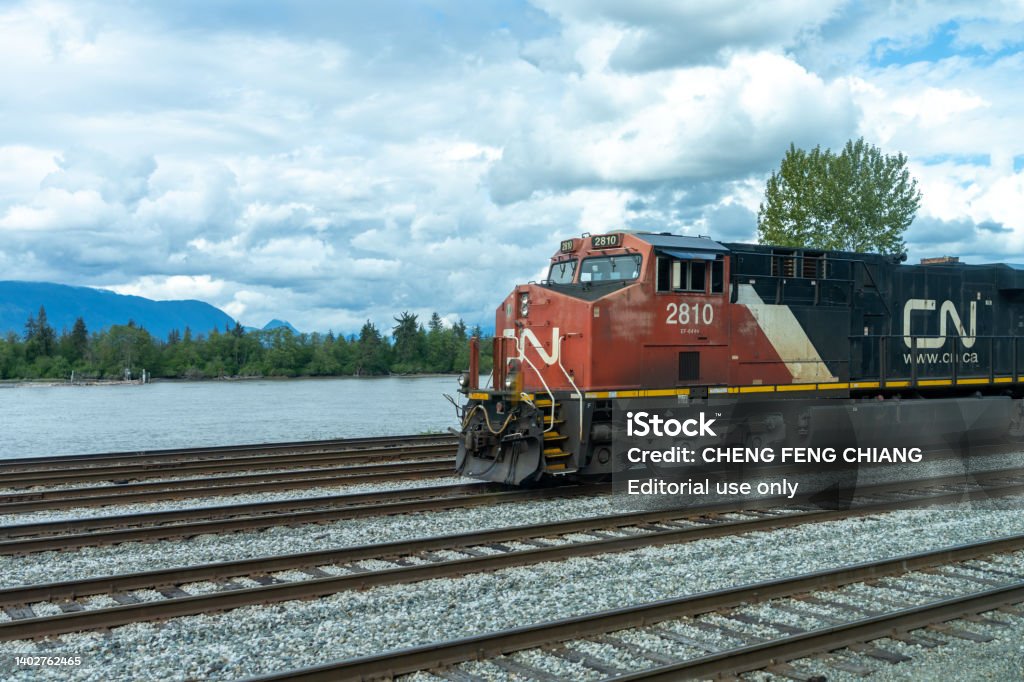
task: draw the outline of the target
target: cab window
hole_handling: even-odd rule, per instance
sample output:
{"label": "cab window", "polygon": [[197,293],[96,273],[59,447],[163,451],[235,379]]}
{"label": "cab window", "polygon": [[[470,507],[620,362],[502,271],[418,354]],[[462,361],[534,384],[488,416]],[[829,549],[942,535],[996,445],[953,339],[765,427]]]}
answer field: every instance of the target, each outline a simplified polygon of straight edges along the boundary
{"label": "cab window", "polygon": [[672,258],[668,256],[659,256],[657,260],[656,291],[661,292],[691,292],[704,293],[708,291],[709,279],[711,293],[722,293],[724,286],[724,261],[721,255],[714,260],[684,260]]}
{"label": "cab window", "polygon": [[548,276],[548,281],[557,284],[568,284],[573,281],[577,266],[577,259],[570,259],[557,262],[552,264]]}
{"label": "cab window", "polygon": [[580,268],[580,282],[592,282],[623,281],[636,279],[639,275],[642,260],[641,256],[634,254],[607,256],[587,258],[582,261]]}

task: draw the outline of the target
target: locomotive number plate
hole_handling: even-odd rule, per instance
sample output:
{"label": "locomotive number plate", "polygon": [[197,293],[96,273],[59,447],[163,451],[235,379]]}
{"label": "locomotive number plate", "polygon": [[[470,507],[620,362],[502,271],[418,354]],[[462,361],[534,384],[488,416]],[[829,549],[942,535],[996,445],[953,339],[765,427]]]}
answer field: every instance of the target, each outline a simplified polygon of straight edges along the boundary
{"label": "locomotive number plate", "polygon": [[610,235],[599,235],[591,237],[591,248],[595,249],[610,248],[615,248],[621,246],[621,234],[612,234]]}
{"label": "locomotive number plate", "polygon": [[575,239],[562,240],[560,248],[561,253],[568,253],[574,251],[574,247]]}

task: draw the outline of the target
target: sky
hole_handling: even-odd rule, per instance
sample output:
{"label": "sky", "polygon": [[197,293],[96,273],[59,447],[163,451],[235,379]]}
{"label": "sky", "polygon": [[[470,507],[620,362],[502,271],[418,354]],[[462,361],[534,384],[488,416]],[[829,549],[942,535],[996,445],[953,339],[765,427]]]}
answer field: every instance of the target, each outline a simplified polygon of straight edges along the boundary
{"label": "sky", "polygon": [[489,326],[496,306],[516,283],[540,279],[561,238],[621,229],[703,234],[724,241],[753,241],[765,182],[790,145],[834,148],[860,136],[889,154],[905,153],[924,198],[907,236],[910,258],[958,254],[965,262],[1024,261],[1024,2],[845,2],[837,0],[721,1],[506,0],[333,2],[325,0],[25,1],[0,1],[0,260],[0,279],[40,280],[99,287],[160,299],[196,298],[210,302],[248,326],[284,318],[303,331],[355,332],[367,318],[388,331],[401,311]]}

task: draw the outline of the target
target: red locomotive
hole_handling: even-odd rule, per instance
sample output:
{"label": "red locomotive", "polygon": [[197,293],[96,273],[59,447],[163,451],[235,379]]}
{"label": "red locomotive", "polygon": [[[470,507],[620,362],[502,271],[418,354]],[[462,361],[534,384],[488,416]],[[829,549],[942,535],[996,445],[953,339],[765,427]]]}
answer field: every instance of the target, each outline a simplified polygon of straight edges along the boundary
{"label": "red locomotive", "polygon": [[517,286],[496,311],[493,388],[476,387],[476,366],[459,381],[469,401],[464,405],[457,468],[463,475],[513,484],[530,483],[552,475],[612,473],[621,464],[611,451],[613,401],[641,397],[687,400],[756,397],[954,397],[965,393],[1006,396],[1017,391],[1023,355],[1017,340],[1024,327],[1024,272],[1008,264],[968,265],[936,258],[924,265],[902,265],[904,257],[742,244],[725,244],[701,237],[626,231],[565,240],[552,258],[547,280]]}

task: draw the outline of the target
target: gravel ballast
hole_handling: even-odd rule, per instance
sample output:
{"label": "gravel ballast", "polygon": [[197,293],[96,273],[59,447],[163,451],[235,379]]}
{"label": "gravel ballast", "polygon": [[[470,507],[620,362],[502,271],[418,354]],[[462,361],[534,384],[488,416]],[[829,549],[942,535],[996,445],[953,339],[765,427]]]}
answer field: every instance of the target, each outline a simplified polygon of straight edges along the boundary
{"label": "gravel ballast", "polygon": [[478,482],[456,476],[442,478],[406,479],[384,482],[325,486],[268,492],[186,498],[187,499],[98,507],[85,507],[17,514],[0,515],[0,526],[30,523],[42,523],[81,518],[92,518],[119,515],[193,509],[208,506],[247,505],[280,500],[303,499],[336,495],[340,496],[366,493],[472,484]]}
{"label": "gravel ballast", "polygon": [[[146,623],[116,628],[108,636],[92,633],[59,637],[60,650],[91,655],[94,665],[70,673],[73,679],[129,679],[154,676],[154,670],[171,678],[232,679],[500,629],[817,570],[835,566],[920,551],[1024,531],[1024,512],[975,510],[907,511],[594,557],[404,585],[341,593],[318,600],[243,608],[223,614],[178,618],[159,625]],[[0,643],[0,653],[39,651],[40,644],[31,642]]]}

